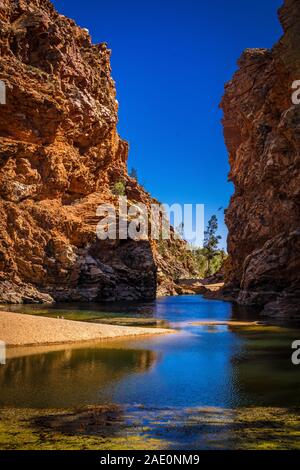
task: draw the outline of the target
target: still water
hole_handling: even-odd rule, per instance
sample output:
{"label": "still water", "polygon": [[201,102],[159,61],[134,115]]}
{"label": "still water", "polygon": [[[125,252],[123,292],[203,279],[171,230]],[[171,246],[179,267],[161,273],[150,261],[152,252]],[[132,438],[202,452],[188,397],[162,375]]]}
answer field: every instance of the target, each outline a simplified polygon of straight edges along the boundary
{"label": "still water", "polygon": [[127,318],[163,320],[168,327],[178,330],[176,334],[127,340],[116,340],[104,343],[61,347],[46,351],[28,349],[12,351],[6,365],[0,367],[0,407],[41,409],[66,408],[88,405],[118,404],[127,407],[143,409],[156,414],[172,410],[179,414],[187,409],[212,408],[235,410],[252,407],[292,408],[300,406],[300,366],[294,366],[291,361],[292,350],[291,345],[293,341],[300,338],[300,330],[297,325],[283,326],[278,325],[233,327],[225,325],[213,326],[197,326],[192,322],[204,320],[255,320],[255,312],[244,311],[228,302],[206,300],[199,296],[184,296],[159,299],[152,303],[117,305],[63,305],[45,309],[29,307],[22,311],[26,313],[85,320]]}

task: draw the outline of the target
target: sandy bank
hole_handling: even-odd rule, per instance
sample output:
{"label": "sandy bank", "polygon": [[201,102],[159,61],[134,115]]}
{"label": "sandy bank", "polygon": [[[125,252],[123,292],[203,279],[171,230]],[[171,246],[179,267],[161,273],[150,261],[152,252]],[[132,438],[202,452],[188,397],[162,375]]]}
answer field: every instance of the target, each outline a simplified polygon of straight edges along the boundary
{"label": "sandy bank", "polygon": [[65,343],[71,343],[100,340],[148,335],[156,335],[173,333],[172,330],[153,328],[129,327],[111,325],[97,324],[41,317],[7,312],[0,312],[0,340],[5,342],[9,346],[28,346],[47,345]]}
{"label": "sandy bank", "polygon": [[209,293],[215,293],[221,290],[224,286],[224,282],[212,282],[205,279],[181,279],[178,283],[181,289],[181,294],[196,294],[203,295]]}

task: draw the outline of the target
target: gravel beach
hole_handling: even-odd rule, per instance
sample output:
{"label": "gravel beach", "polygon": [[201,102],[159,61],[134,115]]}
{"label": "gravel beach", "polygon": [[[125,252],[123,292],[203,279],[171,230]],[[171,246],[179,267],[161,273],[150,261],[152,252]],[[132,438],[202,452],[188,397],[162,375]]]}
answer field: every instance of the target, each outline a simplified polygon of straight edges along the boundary
{"label": "gravel beach", "polygon": [[111,325],[94,324],[82,322],[59,319],[55,319],[8,312],[0,312],[0,340],[5,342],[7,346],[32,346],[82,342],[87,341],[101,340],[148,335],[171,334],[173,330],[154,328],[128,327]]}

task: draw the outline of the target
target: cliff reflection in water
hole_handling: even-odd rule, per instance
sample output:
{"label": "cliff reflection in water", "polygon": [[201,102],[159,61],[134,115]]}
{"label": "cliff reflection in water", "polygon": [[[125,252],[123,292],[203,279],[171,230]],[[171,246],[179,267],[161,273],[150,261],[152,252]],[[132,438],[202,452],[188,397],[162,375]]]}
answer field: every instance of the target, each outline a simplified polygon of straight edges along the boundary
{"label": "cliff reflection in water", "polygon": [[274,325],[270,326],[252,326],[240,328],[232,327],[228,327],[229,331],[236,337],[242,346],[231,358],[232,368],[234,375],[235,386],[238,390],[243,403],[250,405],[270,407],[299,407],[299,394],[294,391],[300,390],[300,375],[291,360],[291,345],[295,337],[299,337],[300,332],[299,329],[283,327]]}
{"label": "cliff reflection in water", "polygon": [[9,359],[4,367],[0,367],[0,406],[28,407],[37,408],[63,408],[93,403],[111,403],[111,387],[127,376],[145,372],[151,368],[157,360],[158,356],[156,352],[145,350],[98,348],[88,348],[82,349],[71,349]]}

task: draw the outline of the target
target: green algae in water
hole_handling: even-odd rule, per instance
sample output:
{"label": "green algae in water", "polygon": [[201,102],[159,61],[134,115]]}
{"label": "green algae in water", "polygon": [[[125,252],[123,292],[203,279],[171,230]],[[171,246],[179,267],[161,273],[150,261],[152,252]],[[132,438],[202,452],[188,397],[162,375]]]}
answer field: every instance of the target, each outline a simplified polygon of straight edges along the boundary
{"label": "green algae in water", "polygon": [[[149,446],[153,449],[157,449],[161,448],[162,442],[151,438],[147,440],[142,436],[131,431],[130,436],[119,429],[112,429],[110,434],[105,429],[105,423],[102,424],[103,430],[103,435],[101,435],[101,429],[96,436],[85,434],[83,429],[81,433],[67,433],[59,432],[59,430],[38,426],[34,423],[42,418],[39,411],[30,409],[2,409],[0,412],[0,449],[3,450],[124,450],[142,450]],[[62,417],[61,410],[47,410],[47,417]],[[71,412],[75,410],[66,410],[65,415]]]}
{"label": "green algae in water", "polygon": [[[42,415],[37,410],[27,409],[1,409],[0,414],[0,450],[124,450],[156,450],[160,449],[195,450],[207,449],[278,450],[300,449],[300,410],[291,410],[283,408],[266,408],[258,407],[242,408],[237,410],[216,408],[158,409],[145,409],[139,408],[121,411],[112,405],[112,413],[116,413],[113,420],[112,417],[95,420],[95,410],[91,407],[80,410],[44,410]],[[74,419],[76,425],[67,427],[66,423],[70,416]],[[91,418],[83,420],[82,415],[87,416],[89,413]]]}

